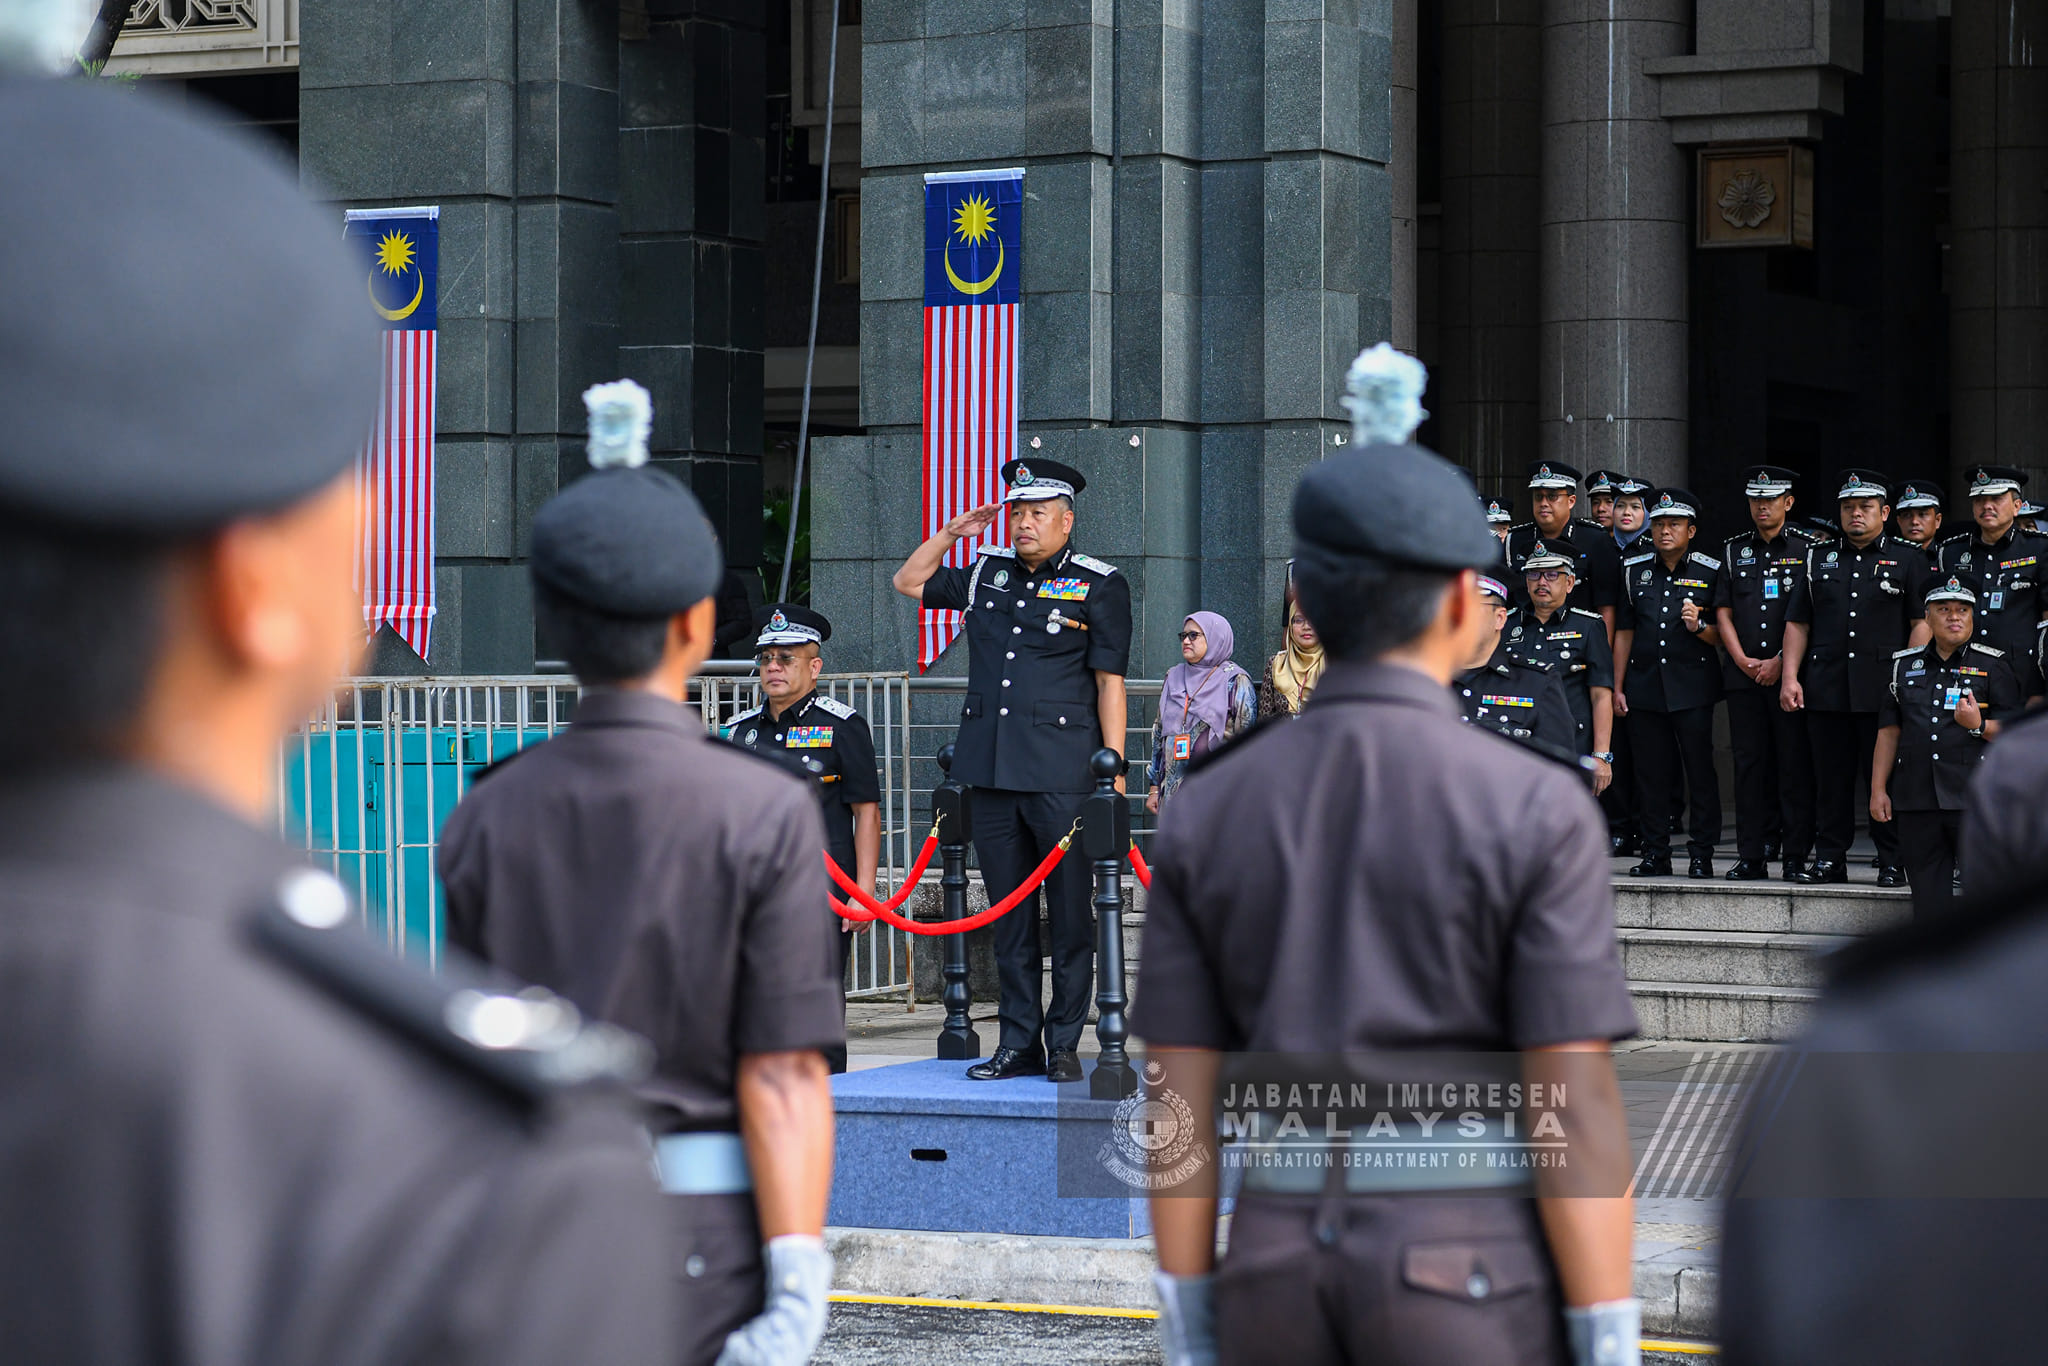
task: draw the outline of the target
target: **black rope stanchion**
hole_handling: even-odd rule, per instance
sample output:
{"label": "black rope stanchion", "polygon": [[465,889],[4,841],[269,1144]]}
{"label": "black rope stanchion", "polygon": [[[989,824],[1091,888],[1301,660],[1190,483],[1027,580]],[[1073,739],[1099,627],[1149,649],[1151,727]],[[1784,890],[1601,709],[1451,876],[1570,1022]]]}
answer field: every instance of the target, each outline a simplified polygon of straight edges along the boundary
{"label": "black rope stanchion", "polygon": [[[947,775],[933,793],[933,813],[942,861],[941,886],[944,918],[953,922],[967,917],[966,846],[972,834],[970,797],[967,788],[950,777],[955,748],[949,744],[938,750],[937,761]],[[965,934],[957,932],[944,937],[943,988],[941,997],[947,1013],[937,1039],[937,1059],[971,1060],[983,1056],[979,1038],[969,1019],[971,997]]]}
{"label": "black rope stanchion", "polygon": [[1090,768],[1095,778],[1095,791],[1082,802],[1082,844],[1093,866],[1095,910],[1098,930],[1097,989],[1099,1059],[1089,1081],[1092,1098],[1121,1100],[1136,1093],[1137,1079],[1126,1052],[1127,1035],[1121,880],[1122,863],[1131,845],[1128,801],[1114,786],[1125,767],[1122,757],[1106,747],[1091,755]]}

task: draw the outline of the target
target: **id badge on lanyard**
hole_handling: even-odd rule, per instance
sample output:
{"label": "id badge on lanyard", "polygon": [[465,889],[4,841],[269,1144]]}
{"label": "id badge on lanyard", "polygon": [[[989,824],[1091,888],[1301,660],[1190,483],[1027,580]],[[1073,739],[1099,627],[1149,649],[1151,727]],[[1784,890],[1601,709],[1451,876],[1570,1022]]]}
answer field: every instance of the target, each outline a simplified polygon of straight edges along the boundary
{"label": "id badge on lanyard", "polygon": [[1172,737],[1172,759],[1179,761],[1185,761],[1191,757],[1193,737],[1185,734]]}

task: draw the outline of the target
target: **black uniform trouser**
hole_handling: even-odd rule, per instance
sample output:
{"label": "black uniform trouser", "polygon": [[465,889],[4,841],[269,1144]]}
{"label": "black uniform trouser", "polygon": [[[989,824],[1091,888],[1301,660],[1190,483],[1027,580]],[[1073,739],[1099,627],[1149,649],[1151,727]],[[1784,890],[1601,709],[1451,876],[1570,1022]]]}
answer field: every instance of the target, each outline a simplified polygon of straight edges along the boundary
{"label": "black uniform trouser", "polygon": [[765,1274],[757,1212],[752,1193],[720,1195],[663,1195],[674,1237],[673,1265],[680,1290],[673,1304],[679,1326],[677,1363],[681,1366],[712,1366],[730,1333],[762,1312],[765,1294]]}
{"label": "black uniform trouser", "polygon": [[[1878,726],[1876,713],[1808,711],[1807,725],[1815,784],[1816,860],[1821,861],[1844,861],[1854,835],[1858,784],[1868,781]],[[1901,858],[1895,822],[1871,821],[1871,832],[1882,866],[1897,867]]]}
{"label": "black uniform trouser", "polygon": [[1814,784],[1805,713],[1783,711],[1776,688],[1742,686],[1726,691],[1733,763],[1738,858],[1761,861],[1774,824],[1782,834],[1782,855],[1788,861],[1808,858],[1814,843]]}
{"label": "black uniform trouser", "polygon": [[1953,907],[1953,881],[1958,863],[1962,812],[1958,810],[1926,810],[1894,811],[1900,855],[1911,887],[1915,918],[1921,921],[1939,917]]}
{"label": "black uniform trouser", "polygon": [[1668,858],[1670,845],[1670,826],[1682,777],[1690,819],[1688,849],[1693,858],[1712,858],[1720,838],[1722,825],[1718,779],[1713,766],[1713,705],[1662,712],[1631,709],[1629,716],[1635,741],[1644,858]]}
{"label": "black uniform trouser", "polygon": [[[1316,1196],[1241,1195],[1214,1290],[1219,1366],[1285,1362],[1290,1366],[1339,1366],[1370,1362],[1437,1362],[1471,1366],[1561,1366],[1566,1360],[1560,1290],[1532,1199],[1503,1196],[1346,1196],[1329,1208]],[[1317,1237],[1318,1218],[1332,1218],[1336,1237],[1326,1244]]]}
{"label": "black uniform trouser", "polygon": [[[1042,1032],[1047,1050],[1077,1050],[1092,991],[1094,930],[1089,863],[1079,852],[1078,841],[1043,883],[1050,944],[1052,991],[1050,1006],[1042,1009],[1042,962],[1034,897],[994,922],[993,945],[998,967],[1000,1044],[1028,1053],[1038,1046]],[[1016,890],[1070,830],[1085,793],[1032,793],[976,788],[971,792],[973,840],[991,906]]]}
{"label": "black uniform trouser", "polygon": [[1614,756],[1611,784],[1601,796],[1601,802],[1607,817],[1610,835],[1632,840],[1639,838],[1639,809],[1634,746],[1628,717],[1615,715],[1612,722],[1610,742]]}
{"label": "black uniform trouser", "polygon": [[[828,911],[839,943],[840,978],[843,988],[850,988],[851,980],[847,975],[856,940],[864,944],[869,941],[856,934],[847,932],[841,927],[847,923],[835,913]],[[822,1050],[830,1072],[837,1074],[848,1070],[848,1050],[844,1043]],[[828,852],[837,864],[851,875],[857,870],[854,853],[850,847],[829,847]],[[834,882],[830,888],[832,896],[847,900]],[[842,995],[842,1020],[844,1011]],[[871,928],[866,932],[872,934]]]}

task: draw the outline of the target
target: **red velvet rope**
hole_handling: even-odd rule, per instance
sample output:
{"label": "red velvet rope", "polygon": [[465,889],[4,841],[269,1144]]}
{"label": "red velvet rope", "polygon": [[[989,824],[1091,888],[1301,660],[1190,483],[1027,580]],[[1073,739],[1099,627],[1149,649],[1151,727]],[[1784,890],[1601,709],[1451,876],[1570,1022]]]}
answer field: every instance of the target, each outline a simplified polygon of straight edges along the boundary
{"label": "red velvet rope", "polygon": [[1133,841],[1128,856],[1136,878],[1143,887],[1149,890],[1152,882],[1151,870],[1139,847]]}
{"label": "red velvet rope", "polygon": [[[897,910],[907,900],[926,870],[937,847],[937,830],[935,826],[921,848],[918,857],[907,873],[898,891],[885,903],[878,902],[860,887],[832,858],[828,851],[824,855],[828,876],[850,895],[856,903],[872,912],[878,912],[882,909]],[[845,918],[862,921],[873,920],[876,914],[842,913]]]}
{"label": "red velvet rope", "polygon": [[[908,933],[932,936],[966,932],[987,925],[1013,909],[1035,891],[1065,855],[1073,836],[1071,830],[1042,861],[1024,883],[1000,902],[975,915],[952,921],[921,923],[901,917],[894,906],[865,897],[845,878],[840,884],[872,914],[862,914],[835,897],[830,899],[832,909],[843,918],[859,921],[879,919]],[[827,869],[840,881],[840,871],[833,865]],[[913,879],[906,882],[906,888],[916,884]],[[895,899],[900,906],[902,898]]]}

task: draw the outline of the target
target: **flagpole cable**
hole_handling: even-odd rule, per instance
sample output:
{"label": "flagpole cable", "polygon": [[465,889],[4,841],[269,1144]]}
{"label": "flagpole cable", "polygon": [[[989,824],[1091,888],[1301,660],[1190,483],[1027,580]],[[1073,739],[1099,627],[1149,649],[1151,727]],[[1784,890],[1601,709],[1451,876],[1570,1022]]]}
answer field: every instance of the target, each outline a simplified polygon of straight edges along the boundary
{"label": "flagpole cable", "polygon": [[802,494],[811,411],[826,229],[830,200],[829,187],[832,139],[836,97],[836,66],[841,0],[833,0],[828,53],[828,77],[821,165],[820,194],[806,360],[800,410],[800,422],[787,531],[777,601],[788,601]]}

